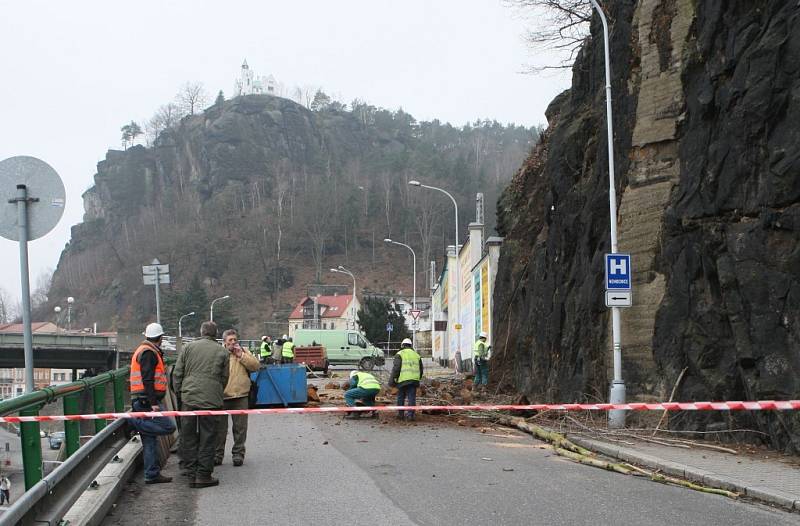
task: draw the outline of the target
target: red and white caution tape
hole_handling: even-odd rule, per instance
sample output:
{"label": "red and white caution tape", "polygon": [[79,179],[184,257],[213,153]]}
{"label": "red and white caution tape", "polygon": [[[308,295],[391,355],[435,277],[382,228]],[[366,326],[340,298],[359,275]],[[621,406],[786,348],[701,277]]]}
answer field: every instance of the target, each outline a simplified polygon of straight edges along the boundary
{"label": "red and white caution tape", "polygon": [[800,410],[800,400],[788,401],[752,401],[639,403],[617,404],[604,403],[594,404],[545,404],[511,405],[441,405],[352,407],[338,406],[276,408],[237,410],[207,410],[106,413],[75,415],[25,416],[10,416],[0,417],[0,422],[14,423],[29,422],[88,420],[113,420],[121,418],[142,418],[196,416],[256,415],[311,413],[338,413],[354,411],[359,412],[377,411],[381,412],[412,411],[444,412],[461,411],[604,411],[615,410],[648,411],[783,411]]}

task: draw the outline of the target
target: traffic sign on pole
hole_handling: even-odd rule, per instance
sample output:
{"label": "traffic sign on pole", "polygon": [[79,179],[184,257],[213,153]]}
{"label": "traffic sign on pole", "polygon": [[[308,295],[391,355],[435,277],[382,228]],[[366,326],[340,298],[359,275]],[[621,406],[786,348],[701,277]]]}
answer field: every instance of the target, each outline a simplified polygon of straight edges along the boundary
{"label": "traffic sign on pole", "polygon": [[631,258],[629,254],[617,254],[611,253],[606,255],[606,290],[631,290]]}
{"label": "traffic sign on pole", "polygon": [[386,326],[386,331],[390,333],[393,332],[393,325],[390,321]]}
{"label": "traffic sign on pole", "polygon": [[605,303],[607,307],[621,307],[626,308],[632,306],[632,291],[621,291],[607,290],[605,294]]}
{"label": "traffic sign on pole", "polygon": [[409,311],[413,319],[416,320],[418,319],[422,311],[417,309],[413,309]]}

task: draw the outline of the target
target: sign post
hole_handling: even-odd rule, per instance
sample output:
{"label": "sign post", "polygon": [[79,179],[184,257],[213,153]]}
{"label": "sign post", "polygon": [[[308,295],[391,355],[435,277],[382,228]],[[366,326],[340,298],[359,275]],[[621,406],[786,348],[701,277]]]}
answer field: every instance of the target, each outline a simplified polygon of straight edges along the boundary
{"label": "sign post", "polygon": [[[626,403],[626,387],[622,376],[621,353],[621,322],[620,307],[630,307],[632,303],[632,295],[631,288],[632,282],[631,259],[630,254],[608,253],[605,259],[605,284],[606,288],[605,299],[606,306],[612,309],[613,366],[614,375],[610,391],[610,403]],[[609,427],[615,429],[623,428],[625,424],[625,410],[611,410],[609,414]]]}
{"label": "sign post", "polygon": [[20,276],[22,311],[26,393],[32,393],[35,387],[34,381],[29,274],[28,242],[44,236],[56,226],[63,215],[65,203],[65,189],[60,177],[54,169],[42,160],[27,156],[17,156],[0,161],[0,204],[4,205],[0,210],[0,236],[19,243]]}
{"label": "sign post", "polygon": [[161,264],[159,260],[156,258],[148,265],[142,266],[143,282],[146,285],[155,285],[156,314],[157,318],[157,323],[161,324],[160,309],[160,284],[170,284],[169,264]]}
{"label": "sign post", "polygon": [[391,336],[391,334],[393,331],[393,324],[389,321],[386,326],[386,330],[388,334],[387,345],[387,357],[390,350]]}

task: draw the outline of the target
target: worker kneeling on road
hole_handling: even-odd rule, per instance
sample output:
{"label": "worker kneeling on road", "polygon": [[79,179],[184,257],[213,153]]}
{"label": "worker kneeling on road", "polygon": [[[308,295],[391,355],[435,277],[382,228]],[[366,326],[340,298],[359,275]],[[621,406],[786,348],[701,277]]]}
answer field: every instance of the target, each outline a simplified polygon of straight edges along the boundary
{"label": "worker kneeling on road", "polygon": [[[345,402],[348,407],[354,407],[357,401],[361,401],[366,406],[371,407],[375,405],[375,400],[380,391],[381,386],[378,380],[372,374],[355,370],[350,372],[350,384],[349,388],[344,395]],[[349,412],[346,418],[360,418],[360,412]],[[372,410],[371,417],[377,417],[377,413]]]}
{"label": "worker kneeling on road", "polygon": [[[258,359],[247,351],[243,350],[238,341],[238,332],[234,329],[229,329],[223,332],[223,345],[229,353],[229,372],[228,381],[223,393],[225,410],[247,410],[249,403],[249,395],[251,384],[250,373],[259,370],[260,366]],[[233,437],[234,441],[231,452],[234,466],[241,466],[244,461],[248,424],[248,415],[231,415]],[[222,464],[228,431],[228,416],[221,416],[218,423],[216,448],[214,464],[218,465]]]}
{"label": "worker kneeling on road", "polygon": [[294,353],[295,345],[293,342],[293,338],[288,337],[282,347],[282,358],[281,363],[292,363],[294,358]]}
{"label": "worker kneeling on road", "polygon": [[[167,392],[167,376],[162,352],[160,348],[164,332],[162,326],[157,323],[150,323],[145,330],[145,339],[133,353],[130,369],[130,390],[133,412],[161,411],[160,405]],[[167,417],[130,419],[131,426],[139,432],[142,441],[145,484],[170,483],[173,479],[162,475],[158,448],[158,436],[168,435],[174,432],[176,427],[172,419]]]}
{"label": "worker kneeling on road", "polygon": [[[420,383],[423,372],[423,367],[421,358],[417,352],[413,349],[413,345],[411,339],[405,338],[401,344],[401,350],[395,355],[391,377],[390,385],[398,387],[397,402],[396,406],[404,406],[407,398],[409,406],[416,406],[416,390]],[[415,411],[407,411],[405,417],[410,420],[415,420]],[[404,411],[400,410],[397,417],[401,421],[404,417]]]}

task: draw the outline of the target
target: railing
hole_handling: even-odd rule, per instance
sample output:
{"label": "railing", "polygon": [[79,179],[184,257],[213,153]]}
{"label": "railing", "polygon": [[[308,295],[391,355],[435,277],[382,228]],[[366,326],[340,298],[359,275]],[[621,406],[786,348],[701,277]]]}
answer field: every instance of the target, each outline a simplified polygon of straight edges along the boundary
{"label": "railing", "polygon": [[[112,338],[108,336],[102,336],[90,334],[53,334],[49,333],[45,334],[40,333],[33,335],[33,342],[35,346],[62,347],[91,348],[111,348],[115,346]],[[0,333],[0,346],[23,346],[23,335],[14,333]]]}
{"label": "railing", "polygon": [[[109,385],[113,391],[114,412],[123,412],[125,408],[129,367],[125,367],[100,374],[96,376],[57,386],[47,387],[37,391],[0,402],[0,416],[6,416],[17,413],[21,416],[38,416],[43,406],[61,399],[63,403],[63,413],[67,415],[80,413],[81,395],[88,390],[92,393],[93,413],[106,413],[106,390]],[[19,424],[24,473],[25,490],[33,488],[42,478],[42,452],[39,422],[24,422]],[[67,459],[80,449],[80,421],[64,421],[64,446]],[[107,425],[106,420],[94,420],[95,433],[102,431]]]}

